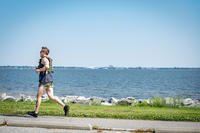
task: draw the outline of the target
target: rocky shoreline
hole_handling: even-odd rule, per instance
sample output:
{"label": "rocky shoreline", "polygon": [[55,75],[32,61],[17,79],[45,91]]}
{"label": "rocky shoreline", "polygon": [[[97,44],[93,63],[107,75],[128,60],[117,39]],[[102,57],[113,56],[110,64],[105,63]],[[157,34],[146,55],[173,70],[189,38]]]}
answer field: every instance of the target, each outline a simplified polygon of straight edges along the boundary
{"label": "rocky shoreline", "polygon": [[[120,105],[132,106],[139,105],[146,105],[162,107],[162,106],[179,107],[200,107],[200,99],[194,99],[188,98],[184,99],[179,97],[168,97],[164,98],[160,97],[155,97],[147,99],[136,99],[133,97],[129,97],[118,99],[113,97],[105,99],[106,98],[96,97],[92,97],[76,96],[72,96],[68,95],[66,96],[58,97],[65,103],[83,104],[94,105],[103,105],[107,106]],[[18,95],[20,96],[14,96],[8,95],[5,93],[0,93],[0,101],[14,101],[18,102],[21,101],[28,102],[28,101],[32,102],[36,101],[36,98],[32,96],[21,94]],[[45,93],[42,97],[42,100],[45,101],[49,100],[48,96]]]}

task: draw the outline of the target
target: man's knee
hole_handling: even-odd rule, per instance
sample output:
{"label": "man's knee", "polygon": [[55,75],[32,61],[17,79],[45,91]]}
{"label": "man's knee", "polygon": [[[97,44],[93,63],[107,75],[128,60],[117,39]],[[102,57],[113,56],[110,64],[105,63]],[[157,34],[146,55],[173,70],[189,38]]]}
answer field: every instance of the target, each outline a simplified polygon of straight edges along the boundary
{"label": "man's knee", "polygon": [[38,93],[37,96],[37,98],[41,98],[42,96],[42,94]]}
{"label": "man's knee", "polygon": [[51,95],[48,95],[49,99],[54,100],[55,100],[55,97]]}

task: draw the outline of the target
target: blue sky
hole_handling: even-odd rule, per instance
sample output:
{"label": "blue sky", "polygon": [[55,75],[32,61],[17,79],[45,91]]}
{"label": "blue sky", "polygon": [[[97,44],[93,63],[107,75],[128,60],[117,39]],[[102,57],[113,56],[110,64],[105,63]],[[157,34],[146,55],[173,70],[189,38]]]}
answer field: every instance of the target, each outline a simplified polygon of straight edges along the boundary
{"label": "blue sky", "polygon": [[50,55],[54,60],[54,65],[59,66],[73,66],[96,67],[112,65],[116,66],[135,67],[139,66],[146,67],[200,67],[200,1],[196,0],[119,0],[75,0],[71,1],[67,0],[0,0],[0,65],[27,65],[36,66],[39,58],[39,53],[41,46],[46,46],[50,48]]}

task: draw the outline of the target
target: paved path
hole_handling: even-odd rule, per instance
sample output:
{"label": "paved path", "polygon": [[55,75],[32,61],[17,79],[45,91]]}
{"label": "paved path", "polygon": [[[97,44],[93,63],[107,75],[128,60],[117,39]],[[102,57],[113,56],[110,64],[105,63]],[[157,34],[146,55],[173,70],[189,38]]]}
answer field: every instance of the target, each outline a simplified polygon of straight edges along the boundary
{"label": "paved path", "polygon": [[[39,130],[37,131],[50,132],[63,132],[67,131],[70,132],[74,132],[76,129],[76,132],[96,132],[100,130],[104,132],[111,132],[110,129],[112,129],[112,132],[127,132],[141,130],[145,131],[166,132],[196,132],[200,133],[200,122],[183,122],[165,121],[161,121],[139,120],[134,120],[114,119],[92,118],[87,118],[67,117],[45,116],[37,117],[39,118],[34,118],[27,116],[4,116],[0,115],[0,122],[2,125],[5,124],[8,126],[1,126],[0,131],[1,132],[5,132],[10,129],[15,128],[16,130],[14,131],[21,129],[16,127],[21,127],[23,126],[25,128],[21,128],[22,132],[25,130],[24,132],[29,129],[30,133],[32,128],[34,133],[34,131]],[[33,128],[36,127],[38,128]]]}

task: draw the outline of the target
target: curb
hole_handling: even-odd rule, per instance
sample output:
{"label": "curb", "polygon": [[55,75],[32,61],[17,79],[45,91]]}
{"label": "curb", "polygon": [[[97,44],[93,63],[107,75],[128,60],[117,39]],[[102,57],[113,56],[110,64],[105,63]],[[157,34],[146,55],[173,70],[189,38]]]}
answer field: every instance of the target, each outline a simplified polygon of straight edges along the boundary
{"label": "curb", "polygon": [[135,129],[117,128],[106,128],[100,127],[96,125],[86,124],[85,125],[76,123],[70,124],[63,123],[59,122],[52,122],[42,121],[36,122],[38,121],[31,121],[19,119],[19,120],[8,119],[4,118],[5,119],[0,119],[0,124],[3,126],[21,127],[34,127],[39,128],[56,129],[63,129],[80,130],[90,130],[103,131],[114,131],[121,132],[119,131],[126,132],[144,132],[153,133],[156,131],[153,129]]}
{"label": "curb", "polygon": [[3,125],[9,126],[20,127],[35,127],[40,128],[55,129],[70,129],[74,130],[72,129],[77,130],[92,130],[92,126],[90,124],[86,125],[74,124],[65,124],[57,122],[53,122],[47,123],[45,121],[41,122],[29,121],[18,120],[17,122],[17,120],[13,120],[9,119],[10,120],[4,120],[2,124]]}
{"label": "curb", "polygon": [[85,127],[78,125],[65,125],[51,124],[42,124],[44,125],[33,123],[35,124],[31,123],[28,123],[24,124],[26,123],[13,122],[9,122],[5,125],[9,126],[22,127],[34,127],[41,128],[56,129],[68,129],[83,130],[91,130],[89,126],[83,126]]}
{"label": "curb", "polygon": [[111,131],[124,132],[124,131],[127,132],[132,132],[130,133],[135,132],[137,133],[138,132],[146,133],[144,132],[151,133],[155,133],[155,129],[147,129],[149,128],[145,129],[144,128],[142,129],[133,129],[119,128],[102,128],[97,126],[93,126],[93,128],[91,129],[96,130],[101,132],[102,131]]}

